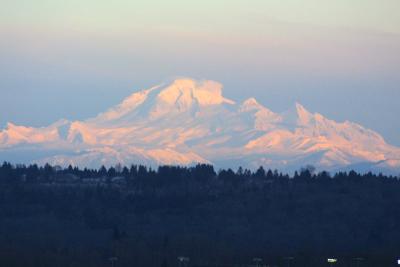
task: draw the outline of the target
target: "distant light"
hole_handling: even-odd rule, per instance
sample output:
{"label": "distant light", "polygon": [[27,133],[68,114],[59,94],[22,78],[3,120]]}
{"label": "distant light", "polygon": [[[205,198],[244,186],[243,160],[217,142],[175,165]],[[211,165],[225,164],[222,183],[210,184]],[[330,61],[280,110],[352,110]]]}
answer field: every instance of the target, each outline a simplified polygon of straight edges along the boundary
{"label": "distant light", "polygon": [[337,259],[333,258],[328,258],[327,261],[329,263],[336,263],[337,261]]}
{"label": "distant light", "polygon": [[400,265],[400,259],[398,259],[397,262],[398,265]]}

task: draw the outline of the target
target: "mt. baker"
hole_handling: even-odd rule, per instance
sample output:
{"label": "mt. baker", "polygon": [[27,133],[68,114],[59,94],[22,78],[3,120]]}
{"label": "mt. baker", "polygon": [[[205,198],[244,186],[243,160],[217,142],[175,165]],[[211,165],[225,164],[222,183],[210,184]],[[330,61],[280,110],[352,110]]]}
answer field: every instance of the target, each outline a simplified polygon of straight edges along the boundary
{"label": "mt. baker", "polygon": [[98,167],[102,165],[110,166],[119,163],[124,165],[141,164],[154,166],[162,164],[187,165],[198,163],[211,163],[219,167],[236,167],[241,166],[254,169],[260,166],[287,171],[292,171],[306,165],[313,165],[318,168],[331,171],[354,169],[361,171],[381,171],[387,173],[398,173],[400,169],[400,148],[388,145],[380,135],[357,124],[349,122],[339,123],[328,119],[317,113],[311,113],[299,104],[286,112],[280,114],[272,112],[252,98],[239,104],[222,96],[222,85],[213,81],[197,81],[189,79],[179,79],[166,86],[158,86],[132,94],[121,103],[96,117],[83,121],[73,121],[61,120],[47,127],[37,128],[18,126],[11,123],[0,133],[0,160],[29,163],[34,162],[66,166],[70,164],[83,167]]}

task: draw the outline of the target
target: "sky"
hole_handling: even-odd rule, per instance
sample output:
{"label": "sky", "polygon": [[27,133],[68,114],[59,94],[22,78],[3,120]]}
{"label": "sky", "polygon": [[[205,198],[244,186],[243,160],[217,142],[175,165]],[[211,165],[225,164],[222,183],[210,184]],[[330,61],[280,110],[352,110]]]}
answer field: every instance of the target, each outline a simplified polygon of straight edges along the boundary
{"label": "sky", "polygon": [[35,126],[47,125],[61,118],[76,120],[88,118],[118,103],[125,97],[140,89],[148,88],[175,77],[187,77],[216,80],[224,84],[224,96],[239,101],[253,97],[273,111],[282,112],[299,101],[308,109],[338,121],[351,120],[379,132],[389,143],[400,146],[400,74],[400,0],[394,0],[239,0],[165,1],[158,0],[112,1],[90,0],[0,0],[0,128],[4,128],[7,122]]}

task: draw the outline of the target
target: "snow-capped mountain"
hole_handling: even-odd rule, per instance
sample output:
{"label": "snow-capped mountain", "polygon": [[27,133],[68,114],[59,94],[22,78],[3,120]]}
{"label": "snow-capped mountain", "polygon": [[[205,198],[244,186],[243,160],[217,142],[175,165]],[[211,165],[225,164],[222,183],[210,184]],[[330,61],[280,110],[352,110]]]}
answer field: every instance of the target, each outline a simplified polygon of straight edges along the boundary
{"label": "snow-capped mountain", "polygon": [[165,86],[161,85],[135,93],[125,99],[122,103],[95,117],[82,121],[73,121],[61,120],[49,126],[41,128],[18,126],[11,123],[0,133],[0,160],[46,163],[65,166],[69,164],[88,167],[110,166],[119,163],[126,165],[135,164],[157,165],[164,164],[188,165],[198,163],[211,163],[219,167],[239,167],[256,168],[260,166],[287,171],[292,171],[306,165],[313,165],[319,169],[334,170],[350,168],[396,173],[400,172],[400,148],[388,145],[380,135],[355,123],[347,122],[339,123],[328,119],[320,114],[307,111],[302,105],[298,104],[284,113],[275,113],[251,98],[239,104],[222,96],[222,84],[212,81],[197,81],[190,79],[178,79]]}

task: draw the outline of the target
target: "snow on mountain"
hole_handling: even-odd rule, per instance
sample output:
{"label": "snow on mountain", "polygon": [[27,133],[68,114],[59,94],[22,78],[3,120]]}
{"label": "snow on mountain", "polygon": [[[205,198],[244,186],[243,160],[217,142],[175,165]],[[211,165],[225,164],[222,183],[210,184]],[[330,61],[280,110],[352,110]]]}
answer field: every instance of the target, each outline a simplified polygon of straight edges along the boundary
{"label": "snow on mountain", "polygon": [[[108,166],[118,164],[143,164],[156,166],[162,164],[191,165],[199,162],[215,164],[219,167],[235,167],[239,165],[253,169],[263,164],[266,168],[277,168],[290,171],[311,164],[320,169],[334,170],[343,169],[351,166],[365,170],[368,165],[371,169],[398,172],[400,168],[400,149],[386,143],[380,135],[355,123],[347,122],[339,123],[328,119],[317,113],[312,113],[298,103],[286,112],[274,113],[251,97],[239,105],[222,95],[222,84],[212,81],[197,81],[190,79],[178,79],[165,86],[161,85],[134,93],[119,104],[94,118],[73,122],[61,120],[47,127],[39,128],[19,126],[9,123],[5,129],[0,132],[0,160],[9,160],[6,155],[22,153],[32,155],[31,161],[42,163],[48,162],[59,165],[75,165],[91,167]],[[35,152],[46,152],[46,156],[33,156],[44,154]]]}
{"label": "snow on mountain", "polygon": [[266,131],[271,129],[276,123],[281,121],[282,119],[280,115],[274,113],[267,108],[257,102],[256,98],[250,98],[243,102],[243,104],[239,108],[239,113],[245,114],[247,113],[251,117],[247,119],[252,123],[254,123],[254,128],[261,131]]}
{"label": "snow on mountain", "polygon": [[11,147],[15,145],[23,143],[30,144],[35,144],[53,142],[59,140],[59,133],[57,127],[59,123],[54,124],[48,127],[40,128],[27,127],[23,126],[19,126],[9,122],[7,125],[6,129],[0,132],[0,149],[3,148]]}

